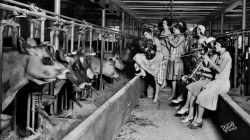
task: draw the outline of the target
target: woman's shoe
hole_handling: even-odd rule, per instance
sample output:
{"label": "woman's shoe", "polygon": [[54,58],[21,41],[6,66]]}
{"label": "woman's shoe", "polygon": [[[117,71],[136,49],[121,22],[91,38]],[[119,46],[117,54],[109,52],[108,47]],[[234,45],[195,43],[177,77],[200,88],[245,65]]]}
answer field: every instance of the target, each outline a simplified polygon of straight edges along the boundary
{"label": "woman's shoe", "polygon": [[183,99],[182,98],[178,98],[174,100],[172,100],[172,104],[173,103],[177,104],[183,101]]}
{"label": "woman's shoe", "polygon": [[203,124],[203,121],[199,122],[201,123],[194,122],[194,124],[193,124],[188,128],[193,129],[202,128]]}
{"label": "woman's shoe", "polygon": [[158,97],[156,98],[154,98],[153,103],[159,102],[158,101]]}
{"label": "woman's shoe", "polygon": [[189,111],[189,109],[185,109],[182,107],[177,113],[177,114],[182,115]]}
{"label": "woman's shoe", "polygon": [[186,117],[180,121],[183,123],[186,123],[192,121],[193,120],[193,116],[192,118]]}

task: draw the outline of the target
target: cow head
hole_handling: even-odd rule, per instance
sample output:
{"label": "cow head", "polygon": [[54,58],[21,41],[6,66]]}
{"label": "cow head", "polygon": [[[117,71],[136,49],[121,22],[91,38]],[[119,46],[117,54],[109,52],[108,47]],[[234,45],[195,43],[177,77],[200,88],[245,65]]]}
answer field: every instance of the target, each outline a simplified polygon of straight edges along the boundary
{"label": "cow head", "polygon": [[109,58],[108,60],[109,60],[111,64],[112,62],[115,67],[116,68],[120,70],[123,70],[124,69],[124,65],[123,62],[122,62],[117,54],[113,55],[115,56]]}
{"label": "cow head", "polygon": [[28,38],[26,42],[22,39],[19,39],[20,47],[21,51],[27,53],[29,58],[27,63],[26,70],[26,75],[28,79],[29,80],[34,82],[38,84],[42,84],[50,82],[55,80],[56,79],[66,79],[66,73],[70,71],[67,69],[60,63],[55,60],[54,51],[54,47],[50,44],[46,43],[42,43],[39,45],[37,45],[36,41],[33,39]]}
{"label": "cow head", "polygon": [[90,82],[89,80],[94,78],[94,75],[90,67],[90,63],[86,57],[86,54],[84,54],[80,53],[80,52],[63,55],[61,54],[63,53],[58,51],[57,54],[57,59],[62,62],[66,62],[66,66],[70,71],[69,75],[68,73],[67,75],[67,79],[73,84],[74,88],[73,87],[74,92],[79,92]]}

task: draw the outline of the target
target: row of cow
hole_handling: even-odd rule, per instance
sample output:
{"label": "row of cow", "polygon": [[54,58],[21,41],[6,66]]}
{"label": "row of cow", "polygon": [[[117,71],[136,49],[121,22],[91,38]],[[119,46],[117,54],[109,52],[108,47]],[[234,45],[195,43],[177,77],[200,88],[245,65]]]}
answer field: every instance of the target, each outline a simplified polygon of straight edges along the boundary
{"label": "row of cow", "polygon": [[[56,97],[59,93],[63,85],[68,81],[71,85],[73,90],[72,92],[79,92],[83,90],[86,86],[91,86],[91,80],[98,76],[100,73],[100,58],[93,56],[85,50],[81,49],[73,53],[69,54],[65,54],[59,51],[55,51],[54,46],[46,42],[43,42],[38,45],[34,39],[29,38],[25,41],[24,39],[20,38],[18,40],[18,45],[17,49],[13,49],[4,51],[3,56],[2,86],[3,91],[2,94],[2,109],[3,113],[5,110],[11,103],[16,96],[17,92],[31,81],[35,83],[40,86],[42,94],[49,94],[49,85],[44,83],[49,83],[54,81],[54,94]],[[103,75],[114,78],[118,78],[119,75],[116,69],[122,70],[125,66],[116,54],[111,58],[107,59],[103,61]],[[4,129],[9,125],[4,123],[4,121],[9,115],[1,114],[1,126],[0,130]]]}

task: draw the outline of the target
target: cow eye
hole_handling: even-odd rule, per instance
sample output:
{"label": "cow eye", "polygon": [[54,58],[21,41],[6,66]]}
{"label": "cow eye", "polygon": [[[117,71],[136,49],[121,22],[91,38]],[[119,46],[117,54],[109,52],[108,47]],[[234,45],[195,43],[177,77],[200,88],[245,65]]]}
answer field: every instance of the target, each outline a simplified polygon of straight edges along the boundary
{"label": "cow eye", "polygon": [[79,65],[76,64],[72,66],[73,70],[78,71],[80,69]]}
{"label": "cow eye", "polygon": [[45,65],[52,65],[53,63],[52,59],[49,57],[44,57],[42,61]]}

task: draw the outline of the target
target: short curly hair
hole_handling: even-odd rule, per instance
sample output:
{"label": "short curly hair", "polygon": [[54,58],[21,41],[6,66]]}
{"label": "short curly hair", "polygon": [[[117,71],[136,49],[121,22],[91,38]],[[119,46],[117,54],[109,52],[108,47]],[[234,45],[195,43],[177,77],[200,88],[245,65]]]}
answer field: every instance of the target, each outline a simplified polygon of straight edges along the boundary
{"label": "short curly hair", "polygon": [[222,48],[225,48],[227,50],[229,46],[229,39],[226,37],[220,37],[216,39],[216,42],[220,43]]}
{"label": "short curly hair", "polygon": [[142,32],[143,35],[145,32],[150,33],[152,33],[152,30],[149,28],[144,28]]}

